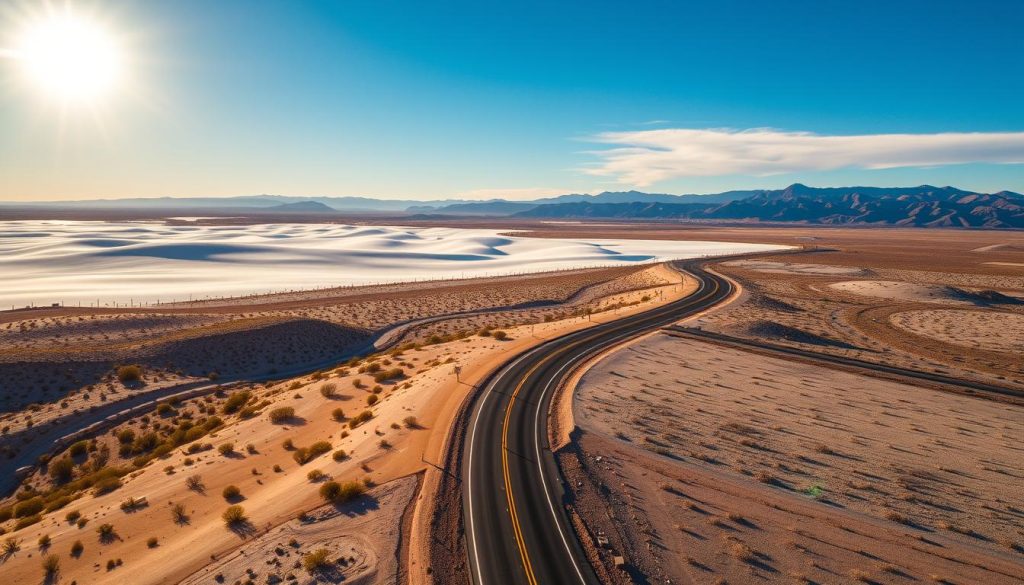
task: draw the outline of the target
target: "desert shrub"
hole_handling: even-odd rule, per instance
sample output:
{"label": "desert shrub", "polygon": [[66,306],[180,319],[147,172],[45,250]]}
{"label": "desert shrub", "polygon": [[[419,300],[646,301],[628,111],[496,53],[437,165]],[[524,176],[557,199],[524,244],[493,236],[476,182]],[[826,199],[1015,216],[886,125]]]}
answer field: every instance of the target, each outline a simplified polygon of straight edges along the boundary
{"label": "desert shrub", "polygon": [[222,493],[223,499],[230,501],[238,499],[241,495],[241,491],[237,486],[233,485],[228,485],[223,489]]}
{"label": "desert shrub", "polygon": [[332,418],[336,421],[342,421],[345,417],[343,409],[339,408],[335,408],[332,412]]}
{"label": "desert shrub", "polygon": [[390,449],[392,445],[391,446],[390,442],[385,439],[381,439],[379,442],[379,447],[382,449]]}
{"label": "desert shrub", "polygon": [[135,382],[141,380],[142,376],[142,369],[136,365],[119,366],[116,371],[116,375],[119,381],[123,383]]}
{"label": "desert shrub", "polygon": [[320,494],[323,499],[332,503],[344,503],[355,499],[364,494],[366,489],[362,483],[352,481],[341,483],[330,481],[323,484],[320,489]]}
{"label": "desert shrub", "polygon": [[270,411],[269,416],[271,422],[276,423],[282,423],[294,418],[294,408],[290,407],[280,407]]}
{"label": "desert shrub", "polygon": [[3,542],[2,550],[5,555],[12,555],[20,549],[20,545],[18,540],[13,537],[9,537]]}
{"label": "desert shrub", "polygon": [[301,465],[303,465],[308,462],[310,458],[308,454],[308,450],[304,447],[299,447],[294,450],[293,455],[294,460]]}
{"label": "desert shrub", "polygon": [[19,530],[26,527],[37,523],[42,520],[42,516],[39,514],[34,514],[29,516],[23,517],[21,518],[15,523],[14,530]]}
{"label": "desert shrub", "polygon": [[282,442],[282,447],[287,450],[291,450],[295,448],[293,440],[294,439],[288,438]]}
{"label": "desert shrub", "polygon": [[120,478],[115,476],[111,476],[107,477],[104,477],[98,480],[93,484],[94,494],[99,495],[105,494],[115,490],[122,486],[122,482]]}
{"label": "desert shrub", "polygon": [[320,469],[315,469],[307,473],[307,479],[313,482],[319,481],[325,477],[325,475]]}
{"label": "desert shrub", "polygon": [[333,481],[329,481],[320,486],[319,493],[321,498],[328,502],[335,502],[339,496],[341,491],[341,485],[337,482]]}
{"label": "desert shrub", "polygon": [[123,429],[116,434],[119,443],[124,444],[130,444],[134,441],[135,437],[135,432],[131,429]]}
{"label": "desert shrub", "polygon": [[43,511],[45,507],[45,500],[40,496],[36,496],[20,502],[16,504],[13,509],[13,514],[15,518],[23,518],[37,514]]}
{"label": "desert shrub", "polygon": [[74,523],[81,517],[81,513],[77,510],[73,510],[68,512],[65,516],[65,520],[70,523]]}
{"label": "desert shrub", "polygon": [[44,549],[50,546],[52,541],[50,536],[47,534],[43,534],[45,535],[41,535],[37,541],[37,543],[40,549]]}
{"label": "desert shrub", "polygon": [[508,337],[506,332],[505,331],[497,330],[499,331],[494,331],[492,334],[493,338],[499,341],[505,340]]}
{"label": "desert shrub", "polygon": [[348,456],[345,450],[341,449],[335,451],[332,455],[333,460],[339,462],[345,460]]}
{"label": "desert shrub", "polygon": [[59,572],[60,562],[58,556],[50,554],[44,557],[41,565],[44,573],[47,579],[51,579]]}
{"label": "desert shrub", "polygon": [[226,456],[234,453],[234,444],[230,442],[221,444],[218,448],[218,452],[222,455]]}
{"label": "desert shrub", "polygon": [[246,522],[247,518],[243,507],[238,505],[233,505],[228,507],[222,515],[222,518],[227,526],[231,527]]}
{"label": "desert shrub", "polygon": [[309,454],[311,459],[331,451],[332,446],[329,442],[325,441],[319,441],[312,444],[308,449]]}
{"label": "desert shrub", "polygon": [[379,383],[400,378],[404,376],[404,372],[400,367],[387,370],[379,371],[372,376],[374,380]]}
{"label": "desert shrub", "polygon": [[372,419],[373,415],[372,411],[365,410],[349,420],[349,427],[354,429],[359,426],[359,425]]}
{"label": "desert shrub", "polygon": [[176,503],[171,507],[171,511],[172,517],[176,523],[181,524],[188,522],[188,516],[184,505],[180,503]]}
{"label": "desert shrub", "polygon": [[239,411],[249,400],[252,394],[248,391],[239,391],[230,394],[223,405],[222,410],[225,414],[231,414]]}
{"label": "desert shrub", "polygon": [[69,447],[68,452],[71,457],[79,457],[87,454],[89,445],[88,441],[84,440],[80,440]]}
{"label": "desert shrub", "polygon": [[73,473],[75,466],[74,462],[68,457],[61,458],[50,462],[48,466],[48,474],[55,483],[62,484],[69,482],[73,477]]}
{"label": "desert shrub", "polygon": [[187,477],[185,482],[188,489],[195,491],[203,491],[204,485],[201,476],[197,475],[194,475]]}
{"label": "desert shrub", "polygon": [[99,536],[101,540],[113,538],[114,534],[114,526],[108,523],[104,523],[97,527],[96,531]]}
{"label": "desert shrub", "polygon": [[156,411],[158,415],[163,416],[171,416],[174,412],[174,408],[170,404],[165,402],[162,402],[158,404]]}
{"label": "desert shrub", "polygon": [[352,384],[354,388],[359,389],[363,388],[364,384],[363,383],[360,379],[356,378],[357,379],[353,379]]}
{"label": "desert shrub", "polygon": [[147,540],[147,547],[150,548],[156,548],[158,545],[158,538],[156,537],[149,537]]}
{"label": "desert shrub", "polygon": [[84,549],[84,545],[80,540],[76,540],[72,545],[70,550],[71,555],[76,557],[81,555]]}
{"label": "desert shrub", "polygon": [[303,556],[302,561],[303,566],[306,571],[311,574],[325,571],[331,568],[333,564],[329,559],[330,552],[325,548],[321,548]]}
{"label": "desert shrub", "polygon": [[366,401],[368,406],[372,406],[376,404],[379,400],[379,396],[375,394],[371,394],[367,396]]}
{"label": "desert shrub", "polygon": [[328,398],[332,398],[336,395],[337,387],[336,383],[326,383],[320,387],[320,392],[323,397]]}
{"label": "desert shrub", "polygon": [[407,428],[414,429],[419,428],[418,418],[414,416],[408,416],[403,419],[404,424]]}

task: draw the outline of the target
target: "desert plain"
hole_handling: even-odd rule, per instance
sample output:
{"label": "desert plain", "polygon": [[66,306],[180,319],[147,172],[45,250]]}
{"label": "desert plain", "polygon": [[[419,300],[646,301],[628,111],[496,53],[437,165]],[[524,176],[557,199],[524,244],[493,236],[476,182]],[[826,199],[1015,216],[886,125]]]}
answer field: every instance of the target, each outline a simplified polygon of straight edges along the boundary
{"label": "desert plain", "polygon": [[[920,229],[681,226],[670,224],[495,222],[460,226],[513,233],[537,248],[544,238],[724,242],[729,250],[750,255],[706,262],[738,286],[730,300],[694,318],[612,349],[580,368],[561,391],[553,411],[556,456],[568,486],[566,504],[598,575],[606,582],[739,583],[1018,583],[1024,574],[1024,409],[1024,324],[1024,238],[1018,232]],[[460,279],[321,287],[270,294],[231,295],[136,306],[51,306],[0,312],[0,456],[4,462],[0,571],[10,583],[314,583],[467,583],[466,544],[444,518],[460,507],[451,452],[462,410],[487,376],[515,355],[555,336],[630,316],[693,293],[695,282],[662,262]]]}

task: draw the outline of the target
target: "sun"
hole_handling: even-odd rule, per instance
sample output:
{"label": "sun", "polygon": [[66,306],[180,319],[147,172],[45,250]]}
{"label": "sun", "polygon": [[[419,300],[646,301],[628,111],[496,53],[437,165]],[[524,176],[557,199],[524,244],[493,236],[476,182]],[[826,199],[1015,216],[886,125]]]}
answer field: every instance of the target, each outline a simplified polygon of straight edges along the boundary
{"label": "sun", "polygon": [[70,12],[58,12],[48,14],[26,25],[11,53],[20,64],[29,81],[51,99],[67,104],[76,103],[93,103],[109,95],[122,79],[124,59],[114,37],[97,22]]}

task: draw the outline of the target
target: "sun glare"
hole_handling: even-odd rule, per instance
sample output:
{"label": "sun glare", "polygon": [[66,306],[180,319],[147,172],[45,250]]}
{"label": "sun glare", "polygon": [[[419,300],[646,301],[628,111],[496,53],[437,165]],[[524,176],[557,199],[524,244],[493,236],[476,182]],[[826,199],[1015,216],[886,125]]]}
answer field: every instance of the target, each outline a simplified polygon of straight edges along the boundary
{"label": "sun glare", "polygon": [[94,102],[109,94],[117,85],[123,73],[123,60],[121,52],[112,35],[97,23],[70,13],[56,13],[27,25],[14,50],[15,59],[19,61],[29,80],[47,96],[63,103]]}

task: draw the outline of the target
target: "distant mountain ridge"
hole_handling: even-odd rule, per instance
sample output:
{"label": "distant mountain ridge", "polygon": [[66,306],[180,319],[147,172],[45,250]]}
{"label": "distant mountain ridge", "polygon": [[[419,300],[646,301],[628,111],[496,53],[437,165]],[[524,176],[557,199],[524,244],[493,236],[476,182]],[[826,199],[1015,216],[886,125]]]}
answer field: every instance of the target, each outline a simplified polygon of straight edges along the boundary
{"label": "distant mountain ridge", "polygon": [[676,195],[631,191],[590,194],[568,194],[527,201],[504,200],[472,201],[454,199],[432,202],[351,197],[297,197],[266,195],[219,198],[169,198],[51,202],[31,204],[7,202],[1,207],[59,208],[73,210],[143,210],[149,212],[197,212],[227,214],[385,214],[437,219],[468,217],[648,219],[652,220],[757,222],[839,225],[950,226],[961,227],[1024,228],[1024,196],[1015,192],[979,193],[948,186],[884,187],[812,187],[797,183],[783,189],[734,191],[703,195]]}
{"label": "distant mountain ridge", "polygon": [[748,221],[788,223],[795,222],[830,225],[863,224],[930,227],[935,226],[1007,228],[1024,228],[1024,196],[1007,190],[992,194],[976,193],[951,187],[922,186],[905,188],[854,187],[838,188],[817,188],[795,183],[785,189],[758,191],[749,196],[722,203],[691,203],[687,204],[652,202],[606,203],[579,202],[542,205],[517,213],[516,217],[543,218],[666,219],[709,221]]}

